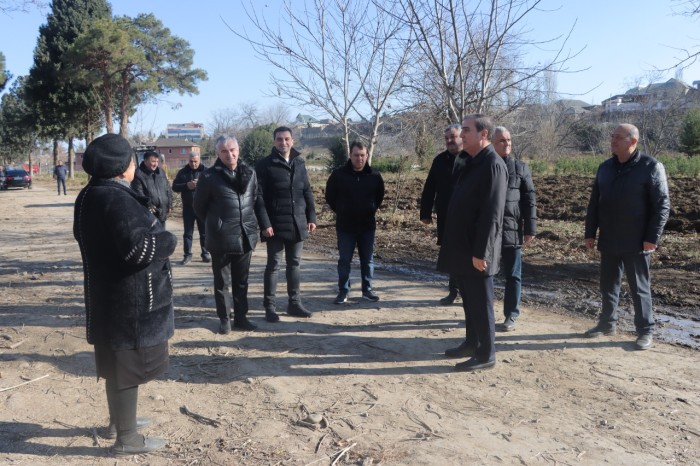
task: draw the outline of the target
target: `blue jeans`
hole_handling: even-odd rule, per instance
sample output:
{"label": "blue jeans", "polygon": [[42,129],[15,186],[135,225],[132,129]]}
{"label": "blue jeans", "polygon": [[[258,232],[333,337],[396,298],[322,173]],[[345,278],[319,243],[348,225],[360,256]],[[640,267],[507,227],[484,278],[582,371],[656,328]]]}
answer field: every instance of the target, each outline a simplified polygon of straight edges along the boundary
{"label": "blue jeans", "polygon": [[63,188],[63,192],[65,196],[66,194],[66,182],[65,178],[59,177],[56,178],[58,191],[59,196],[61,192],[61,187]]}
{"label": "blue jeans", "polygon": [[502,271],[505,276],[504,307],[504,314],[506,318],[511,317],[516,318],[520,315],[521,283],[521,274],[522,264],[520,247],[508,247],[502,249]]}
{"label": "blue jeans", "polygon": [[373,252],[375,237],[375,229],[360,233],[354,233],[341,231],[337,231],[337,242],[339,254],[338,267],[338,285],[339,291],[349,292],[350,288],[350,279],[351,263],[356,245],[357,246],[360,262],[362,286],[362,292],[367,291],[372,289],[372,283],[374,272]]}
{"label": "blue jeans", "polygon": [[650,260],[651,254],[633,254],[620,256],[607,253],[601,253],[600,276],[600,289],[602,297],[602,310],[600,318],[600,322],[604,324],[614,324],[618,319],[617,312],[623,271],[626,271],[627,279],[630,289],[635,313],[634,322],[638,335],[653,333],[655,325],[652,305],[650,279]]}
{"label": "blue jeans", "polygon": [[276,292],[277,286],[279,266],[283,250],[285,255],[286,267],[287,292],[290,304],[300,304],[301,300],[300,295],[300,270],[301,256],[303,248],[303,241],[294,242],[278,239],[274,237],[266,239],[267,251],[267,261],[264,276],[264,296],[263,303],[265,310],[270,309],[274,310],[276,307]]}

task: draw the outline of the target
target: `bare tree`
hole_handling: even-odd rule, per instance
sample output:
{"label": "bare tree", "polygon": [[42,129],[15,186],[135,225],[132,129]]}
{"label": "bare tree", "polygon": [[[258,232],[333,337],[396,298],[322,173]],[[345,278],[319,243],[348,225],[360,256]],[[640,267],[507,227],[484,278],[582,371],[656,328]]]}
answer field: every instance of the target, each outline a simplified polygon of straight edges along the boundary
{"label": "bare tree", "polygon": [[277,102],[264,109],[261,113],[260,119],[263,124],[273,124],[277,126],[280,126],[289,124],[290,118],[290,111],[288,106],[282,102]]}
{"label": "bare tree", "polygon": [[[700,56],[700,46],[696,45],[691,48],[677,48],[681,55],[676,58],[676,63],[672,66],[661,71],[667,71],[673,68],[686,68],[694,64]],[[700,0],[672,0],[676,7],[672,7],[673,11],[677,14],[695,19],[700,16]]]}
{"label": "bare tree", "polygon": [[[430,103],[444,115],[445,121],[460,121],[466,113],[487,112],[500,116],[528,101],[537,90],[535,79],[546,72],[568,72],[567,63],[577,55],[565,52],[568,35],[541,41],[529,40],[525,22],[538,7],[542,0],[493,0],[475,3],[456,0],[393,0],[392,5],[401,12],[400,17],[411,31],[418,45],[414,60],[417,66],[407,80],[415,100]],[[553,45],[555,49],[550,58],[533,65],[524,64],[524,59],[530,50]]]}
{"label": "bare tree", "polygon": [[368,0],[307,0],[302,5],[286,0],[281,12],[279,26],[269,25],[264,14],[256,12],[252,2],[245,12],[256,35],[246,32],[240,33],[231,28],[232,32],[249,43],[262,59],[279,70],[272,77],[273,95],[298,102],[321,111],[340,123],[344,132],[343,138],[347,147],[359,129],[350,121],[355,115],[368,123],[369,154],[371,158],[383,114],[390,104],[390,99],[401,87],[401,78],[408,55],[406,49],[409,43],[401,35],[401,23],[396,15],[391,16],[372,7]]}

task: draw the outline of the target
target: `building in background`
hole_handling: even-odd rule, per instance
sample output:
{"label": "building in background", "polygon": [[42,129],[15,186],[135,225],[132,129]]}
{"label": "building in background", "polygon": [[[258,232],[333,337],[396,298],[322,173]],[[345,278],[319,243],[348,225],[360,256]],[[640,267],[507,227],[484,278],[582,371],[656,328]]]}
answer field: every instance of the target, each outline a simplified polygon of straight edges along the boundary
{"label": "building in background", "polygon": [[166,138],[171,139],[188,139],[192,141],[198,141],[203,139],[204,135],[204,125],[200,123],[193,123],[175,124],[168,124],[166,131]]}

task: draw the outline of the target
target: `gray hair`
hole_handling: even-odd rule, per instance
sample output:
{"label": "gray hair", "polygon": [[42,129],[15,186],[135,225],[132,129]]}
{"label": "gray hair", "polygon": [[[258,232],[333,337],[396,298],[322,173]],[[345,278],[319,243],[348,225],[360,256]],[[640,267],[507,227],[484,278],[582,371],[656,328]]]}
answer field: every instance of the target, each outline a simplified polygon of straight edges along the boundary
{"label": "gray hair", "polygon": [[189,156],[189,158],[200,157],[200,154],[198,152],[194,151],[190,151]]}
{"label": "gray hair", "polygon": [[502,126],[496,126],[494,129],[494,135],[500,133],[510,133],[510,132],[506,127]]}
{"label": "gray hair", "polygon": [[232,136],[228,135],[220,135],[216,140],[215,146],[217,149],[221,146],[223,146],[226,142],[230,140],[233,141],[238,147],[238,142],[236,138]]}
{"label": "gray hair", "polygon": [[447,133],[455,129],[459,131],[461,131],[461,125],[459,124],[451,124],[445,128],[444,133]]}

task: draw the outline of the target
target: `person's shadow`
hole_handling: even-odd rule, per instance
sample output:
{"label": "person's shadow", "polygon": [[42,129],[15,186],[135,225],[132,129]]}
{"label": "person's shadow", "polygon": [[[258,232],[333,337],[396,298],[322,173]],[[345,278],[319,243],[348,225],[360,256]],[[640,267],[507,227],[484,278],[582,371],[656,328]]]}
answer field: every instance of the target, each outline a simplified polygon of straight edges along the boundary
{"label": "person's shadow", "polygon": [[[98,443],[94,440],[92,429],[87,427],[69,426],[62,428],[48,428],[39,424],[19,422],[0,421],[0,453],[19,454],[42,456],[70,456],[74,455],[96,457],[104,457],[111,456],[109,448],[114,441],[98,437]],[[40,442],[46,437],[66,438],[87,437],[92,439],[93,446],[71,446],[69,442],[68,446],[53,445]]]}

